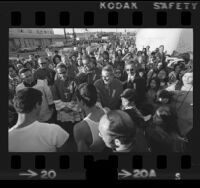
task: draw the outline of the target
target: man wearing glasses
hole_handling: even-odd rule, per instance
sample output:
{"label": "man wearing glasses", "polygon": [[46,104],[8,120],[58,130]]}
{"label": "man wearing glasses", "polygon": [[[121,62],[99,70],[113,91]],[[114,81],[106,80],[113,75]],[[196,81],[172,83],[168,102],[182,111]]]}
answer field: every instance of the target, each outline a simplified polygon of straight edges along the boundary
{"label": "man wearing glasses", "polygon": [[131,89],[136,89],[135,81],[137,77],[136,70],[136,66],[133,61],[129,61],[131,62],[126,62],[125,66],[125,70],[127,74],[127,80],[124,84],[124,89],[130,88]]}
{"label": "man wearing glasses", "polygon": [[48,59],[44,58],[45,57],[40,57],[38,60],[39,67],[34,74],[35,79],[45,80],[48,85],[51,86],[52,86],[54,82],[55,72],[55,71],[49,68],[49,64]]}
{"label": "man wearing glasses", "polygon": [[123,85],[118,79],[114,78],[114,71],[112,66],[110,65],[106,65],[102,70],[102,79],[97,80],[94,84],[96,86],[99,96],[99,102],[101,103],[102,107],[107,107],[112,110],[120,108],[121,102],[120,96],[123,91]]}
{"label": "man wearing glasses", "polygon": [[136,101],[138,105],[144,104],[143,103],[145,99],[146,85],[145,79],[139,75],[139,74],[141,70],[142,70],[143,73],[143,69],[142,69],[140,70],[138,67],[137,62],[132,61],[125,63],[125,68],[127,75],[128,76],[127,81],[125,81],[123,85],[124,89],[124,90],[128,88],[130,89],[134,89],[136,90],[136,94],[137,98]]}

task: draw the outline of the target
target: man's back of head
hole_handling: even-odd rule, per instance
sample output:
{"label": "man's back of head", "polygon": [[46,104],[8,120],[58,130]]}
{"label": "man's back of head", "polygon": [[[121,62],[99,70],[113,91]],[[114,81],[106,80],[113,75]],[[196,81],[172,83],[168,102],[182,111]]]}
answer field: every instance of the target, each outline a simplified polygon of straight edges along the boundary
{"label": "man's back of head", "polygon": [[79,101],[82,101],[86,106],[90,108],[91,107],[92,107],[96,104],[97,100],[97,92],[96,87],[92,84],[84,83],[80,85],[79,86],[76,92],[76,95]]}
{"label": "man's back of head", "polygon": [[36,107],[38,105],[40,106],[42,103],[42,92],[36,89],[27,87],[29,88],[26,88],[22,89],[17,92],[15,97],[14,98],[14,106],[17,113],[26,114],[31,113]]}
{"label": "man's back of head", "polygon": [[135,136],[136,136],[136,126],[129,115],[127,113],[120,110],[114,110],[110,111],[101,118],[99,125],[99,129],[100,133],[102,136],[104,141],[107,146],[113,149],[115,149],[119,147],[129,145],[133,145]]}

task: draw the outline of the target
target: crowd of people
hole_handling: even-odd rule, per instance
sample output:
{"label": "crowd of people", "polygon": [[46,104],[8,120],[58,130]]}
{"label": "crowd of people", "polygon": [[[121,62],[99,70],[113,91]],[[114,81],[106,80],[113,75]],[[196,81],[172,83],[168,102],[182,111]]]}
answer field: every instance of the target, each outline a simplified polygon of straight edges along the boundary
{"label": "crowd of people", "polygon": [[100,44],[95,48],[79,46],[74,49],[69,54],[62,51],[48,52],[45,56],[41,56],[30,54],[28,58],[19,59],[14,62],[9,62],[9,125],[8,129],[9,137],[9,152],[55,152],[59,151],[70,152],[171,152],[184,152],[189,150],[190,138],[191,131],[193,127],[193,60],[190,53],[179,54],[175,57],[166,53],[163,44],[156,49],[152,49],[148,46],[139,51],[134,44],[127,40],[123,44],[119,43],[110,43]]}

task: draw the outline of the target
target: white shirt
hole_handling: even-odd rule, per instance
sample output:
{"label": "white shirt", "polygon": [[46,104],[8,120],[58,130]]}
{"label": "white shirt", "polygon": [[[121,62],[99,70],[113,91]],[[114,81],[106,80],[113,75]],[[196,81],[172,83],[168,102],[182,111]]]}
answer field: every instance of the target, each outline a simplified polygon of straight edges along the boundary
{"label": "white shirt", "polygon": [[56,149],[61,147],[68,139],[69,138],[69,134],[59,126],[55,124],[42,123],[37,121],[36,121],[31,124],[27,126],[22,128],[18,128],[15,126],[10,129],[9,130],[9,152],[56,152]]}

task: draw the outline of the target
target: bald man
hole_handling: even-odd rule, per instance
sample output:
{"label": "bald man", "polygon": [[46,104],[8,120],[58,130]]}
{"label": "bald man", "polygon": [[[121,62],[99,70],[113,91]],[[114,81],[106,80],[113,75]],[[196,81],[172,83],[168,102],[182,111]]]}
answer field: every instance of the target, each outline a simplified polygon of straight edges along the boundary
{"label": "bald man", "polygon": [[137,125],[133,122],[131,118],[126,112],[119,110],[113,110],[106,113],[108,114],[103,115],[99,123],[99,135],[103,140],[106,146],[110,148],[115,152],[148,152],[149,150],[146,141],[138,134]]}

